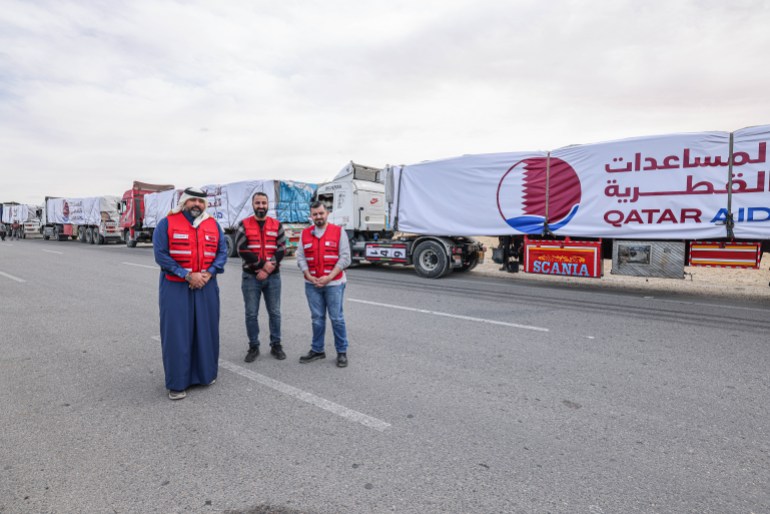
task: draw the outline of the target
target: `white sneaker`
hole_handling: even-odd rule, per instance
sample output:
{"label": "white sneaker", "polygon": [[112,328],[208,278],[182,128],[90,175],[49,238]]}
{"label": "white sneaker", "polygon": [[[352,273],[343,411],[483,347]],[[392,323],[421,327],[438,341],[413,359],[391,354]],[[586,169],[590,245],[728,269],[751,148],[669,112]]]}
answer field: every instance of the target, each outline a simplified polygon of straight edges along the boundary
{"label": "white sneaker", "polygon": [[177,391],[169,390],[168,392],[168,396],[170,400],[180,400],[185,398],[186,396],[186,391]]}

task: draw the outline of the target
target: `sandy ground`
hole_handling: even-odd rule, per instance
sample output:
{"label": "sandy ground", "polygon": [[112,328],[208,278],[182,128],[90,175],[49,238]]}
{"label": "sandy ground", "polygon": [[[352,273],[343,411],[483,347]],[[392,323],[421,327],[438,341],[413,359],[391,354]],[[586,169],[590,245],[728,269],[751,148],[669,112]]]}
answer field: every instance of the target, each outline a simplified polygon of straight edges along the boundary
{"label": "sandy ground", "polygon": [[497,245],[497,238],[480,237],[475,238],[483,242],[488,248],[484,263],[477,266],[471,273],[498,277],[502,279],[529,281],[535,280],[562,283],[577,283],[600,287],[700,294],[712,296],[732,296],[770,300],[770,254],[764,253],[759,270],[747,270],[719,268],[685,267],[685,275],[683,279],[635,277],[611,274],[612,262],[608,259],[604,261],[604,277],[596,279],[523,273],[508,273],[500,270],[500,265],[493,262],[491,248]]}

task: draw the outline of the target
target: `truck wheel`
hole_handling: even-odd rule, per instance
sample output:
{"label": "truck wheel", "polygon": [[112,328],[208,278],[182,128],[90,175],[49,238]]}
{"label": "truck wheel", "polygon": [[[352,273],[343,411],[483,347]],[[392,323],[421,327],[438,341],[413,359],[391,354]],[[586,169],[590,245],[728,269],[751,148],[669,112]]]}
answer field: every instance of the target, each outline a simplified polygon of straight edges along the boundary
{"label": "truck wheel", "polygon": [[58,227],[54,227],[53,232],[53,239],[58,241],[59,239],[59,232]]}
{"label": "truck wheel", "polygon": [[227,253],[228,257],[237,257],[237,250],[235,246],[235,242],[233,236],[230,234],[225,234],[225,239],[227,247]]}
{"label": "truck wheel", "polygon": [[84,228],[85,243],[87,244],[91,244],[92,242],[92,233],[90,229],[88,228]]}
{"label": "truck wheel", "polygon": [[104,244],[104,238],[99,233],[99,229],[95,227],[96,228],[93,228],[92,240],[93,244],[99,245]]}
{"label": "truck wheel", "polygon": [[442,246],[434,241],[426,241],[419,244],[414,253],[413,263],[417,274],[425,278],[439,278],[451,271],[448,258]]}
{"label": "truck wheel", "polygon": [[84,227],[78,227],[78,231],[77,229],[78,234],[78,238],[81,243],[85,243],[86,242],[85,231]]}

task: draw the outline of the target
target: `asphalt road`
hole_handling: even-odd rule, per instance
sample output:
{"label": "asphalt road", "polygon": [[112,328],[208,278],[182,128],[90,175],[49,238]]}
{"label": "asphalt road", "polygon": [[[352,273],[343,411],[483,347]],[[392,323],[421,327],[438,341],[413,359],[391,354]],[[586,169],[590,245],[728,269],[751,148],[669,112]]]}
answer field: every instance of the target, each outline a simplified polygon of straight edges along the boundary
{"label": "asphalt road", "polygon": [[0,243],[0,434],[0,512],[461,513],[770,512],[770,359],[768,303],[740,299],[615,291],[459,274],[436,281],[420,279],[410,270],[363,268],[350,270],[345,306],[350,342],[348,369],[336,369],[331,334],[327,334],[327,360],[301,366],[297,357],[309,349],[310,323],[301,277],[292,259],[283,266],[283,341],[289,359],[279,362],[264,353],[255,363],[245,364],[246,342],[238,262],[231,259],[219,282],[222,303],[220,369],[216,385],[191,389],[186,400],[172,402],[166,397],[158,336],[157,273],[150,247],[94,246],[71,242],[25,240]]}

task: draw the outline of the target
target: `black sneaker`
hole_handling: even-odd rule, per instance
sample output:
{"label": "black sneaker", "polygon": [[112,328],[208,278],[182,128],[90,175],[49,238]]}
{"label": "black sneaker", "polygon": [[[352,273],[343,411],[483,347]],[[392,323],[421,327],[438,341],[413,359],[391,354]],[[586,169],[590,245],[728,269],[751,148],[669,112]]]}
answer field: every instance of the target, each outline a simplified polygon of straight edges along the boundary
{"label": "black sneaker", "polygon": [[282,348],[282,344],[276,344],[271,346],[271,348],[270,352],[275,358],[279,360],[283,360],[286,359],[286,355]]}
{"label": "black sneaker", "polygon": [[257,358],[259,354],[259,347],[250,347],[244,359],[244,361],[248,363],[252,362],[257,359]]}
{"label": "black sneaker", "polygon": [[337,367],[347,367],[348,363],[348,359],[347,358],[346,353],[338,353],[337,358]]}
{"label": "black sneaker", "polygon": [[300,357],[300,363],[308,363],[317,360],[321,359],[325,359],[326,356],[324,352],[317,352],[310,350],[307,354]]}

